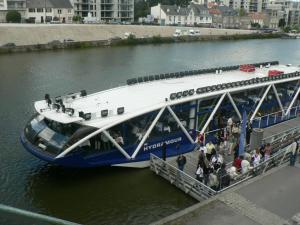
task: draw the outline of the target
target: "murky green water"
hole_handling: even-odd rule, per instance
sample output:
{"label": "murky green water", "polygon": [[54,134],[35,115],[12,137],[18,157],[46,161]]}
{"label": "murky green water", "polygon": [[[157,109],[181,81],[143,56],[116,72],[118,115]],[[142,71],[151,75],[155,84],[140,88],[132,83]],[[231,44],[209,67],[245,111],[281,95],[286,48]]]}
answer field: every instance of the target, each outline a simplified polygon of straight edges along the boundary
{"label": "murky green water", "polygon": [[[6,55],[0,55],[0,94],[1,100],[0,115],[0,203],[6,204],[50,215],[80,223],[89,224],[147,224],[182,209],[196,202],[147,169],[100,168],[79,170],[52,166],[36,158],[25,151],[19,141],[19,135],[25,123],[33,112],[33,101],[43,99],[45,92],[55,96],[79,90],[85,89],[90,93],[124,84],[127,78],[149,74],[223,65],[274,60],[279,60],[284,63],[300,64],[300,40],[277,40],[261,40],[206,42],[108,48],[89,49]],[[9,221],[18,221],[15,217]]]}

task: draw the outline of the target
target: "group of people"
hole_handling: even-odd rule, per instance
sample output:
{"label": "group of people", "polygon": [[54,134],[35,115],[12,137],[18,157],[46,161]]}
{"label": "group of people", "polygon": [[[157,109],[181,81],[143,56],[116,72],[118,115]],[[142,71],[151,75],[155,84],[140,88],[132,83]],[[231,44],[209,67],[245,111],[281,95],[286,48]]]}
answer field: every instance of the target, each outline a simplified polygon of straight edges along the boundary
{"label": "group of people", "polygon": [[200,152],[197,167],[197,169],[195,173],[196,175],[196,179],[215,190],[218,190],[223,188],[229,186],[230,182],[230,178],[229,175],[226,170],[226,164],[224,163],[224,159],[222,155],[216,150],[215,146],[211,141],[204,146],[200,146],[199,150]]}
{"label": "group of people", "polygon": [[272,146],[268,143],[255,150],[253,154],[245,152],[243,155],[239,155],[239,144],[235,142],[232,152],[234,152],[234,160],[232,166],[228,168],[226,168],[223,155],[225,152],[218,146],[209,141],[206,145],[200,144],[199,151],[200,151],[198,163],[196,173],[196,179],[208,186],[216,190],[229,186],[232,179],[234,179],[240,174],[246,174],[250,170],[254,168],[259,165],[262,161],[269,159],[272,153]]}

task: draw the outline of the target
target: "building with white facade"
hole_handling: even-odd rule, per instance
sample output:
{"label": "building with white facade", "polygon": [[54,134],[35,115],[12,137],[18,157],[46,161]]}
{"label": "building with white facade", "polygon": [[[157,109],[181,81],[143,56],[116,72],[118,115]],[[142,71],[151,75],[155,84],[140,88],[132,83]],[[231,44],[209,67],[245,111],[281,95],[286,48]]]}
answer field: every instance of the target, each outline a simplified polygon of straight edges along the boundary
{"label": "building with white facade", "polygon": [[74,14],[83,17],[87,17],[89,12],[90,13],[92,17],[96,17],[98,21],[107,21],[105,22],[114,21],[118,22],[125,21],[129,21],[133,22],[134,18],[134,0],[73,0],[74,8]]}
{"label": "building with white facade", "polygon": [[37,23],[53,22],[66,23],[72,23],[73,16],[74,14],[73,7],[69,0],[27,0],[26,19],[32,22]]}
{"label": "building with white facade", "polygon": [[238,11],[242,9],[243,10],[247,13],[252,12],[261,12],[265,9],[266,9],[267,4],[267,0],[223,0],[222,2],[223,4],[232,8]]}
{"label": "building with white facade", "polygon": [[164,25],[193,25],[206,26],[210,26],[212,22],[212,18],[208,11],[208,9],[205,5],[201,5],[192,3],[187,7],[182,7],[174,5],[164,5],[158,4],[157,6],[151,7],[151,14],[153,17],[159,24]]}

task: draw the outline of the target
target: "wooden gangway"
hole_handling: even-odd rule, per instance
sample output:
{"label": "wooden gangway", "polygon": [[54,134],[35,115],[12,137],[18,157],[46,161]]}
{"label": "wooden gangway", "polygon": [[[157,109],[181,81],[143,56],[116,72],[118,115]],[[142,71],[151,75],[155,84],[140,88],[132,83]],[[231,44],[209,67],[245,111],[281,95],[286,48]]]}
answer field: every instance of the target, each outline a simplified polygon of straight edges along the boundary
{"label": "wooden gangway", "polygon": [[[264,142],[272,144],[273,153],[271,158],[262,162],[247,173],[238,175],[234,180],[231,180],[231,186],[224,188],[221,187],[218,191],[214,190],[195,179],[195,174],[197,167],[198,159],[200,152],[196,150],[189,153],[185,154],[187,161],[183,171],[180,171],[177,167],[176,159],[164,161],[156,155],[151,154],[150,161],[150,169],[162,177],[168,180],[172,184],[199,201],[204,200],[238,184],[253,177],[264,173],[273,168],[284,164],[289,160],[290,150],[290,145],[295,138],[300,138],[300,118],[295,118],[297,119],[290,120],[265,129],[266,134],[272,134],[272,130],[278,130],[281,126],[282,132],[268,136],[264,136]],[[224,157],[224,160],[229,168],[232,164],[233,157]]]}

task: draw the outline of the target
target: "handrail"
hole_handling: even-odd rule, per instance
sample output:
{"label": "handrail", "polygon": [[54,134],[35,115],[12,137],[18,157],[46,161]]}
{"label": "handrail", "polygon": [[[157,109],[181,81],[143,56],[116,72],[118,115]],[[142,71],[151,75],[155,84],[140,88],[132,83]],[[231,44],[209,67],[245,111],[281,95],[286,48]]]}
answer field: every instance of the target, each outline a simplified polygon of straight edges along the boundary
{"label": "handrail", "polygon": [[[157,156],[151,153],[150,152],[150,156],[151,166],[152,164],[155,168],[153,169],[158,173],[164,170],[165,173],[169,173],[169,168],[173,169],[177,174],[177,178],[182,181],[183,179],[183,183],[187,178],[192,181],[193,181],[193,183],[191,187],[191,189],[196,188],[196,184],[197,185],[201,187],[202,194],[199,194],[203,197],[204,194],[206,198],[214,195],[218,193],[217,192],[211,188],[207,186],[203,183],[199,181],[193,177],[183,171],[180,170],[174,166],[163,160]],[[157,171],[155,160],[161,163],[160,168],[161,171]],[[184,183],[181,187],[182,189],[186,188]],[[165,174],[169,177],[170,174]]]}
{"label": "handrail", "polygon": [[0,211],[11,214],[16,215],[22,216],[40,221],[44,222],[48,222],[52,224],[61,225],[80,225],[80,224],[60,219],[54,217],[36,213],[21,209],[5,205],[1,204],[0,205]]}

